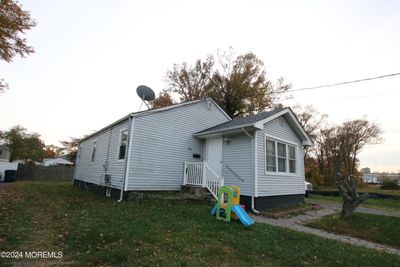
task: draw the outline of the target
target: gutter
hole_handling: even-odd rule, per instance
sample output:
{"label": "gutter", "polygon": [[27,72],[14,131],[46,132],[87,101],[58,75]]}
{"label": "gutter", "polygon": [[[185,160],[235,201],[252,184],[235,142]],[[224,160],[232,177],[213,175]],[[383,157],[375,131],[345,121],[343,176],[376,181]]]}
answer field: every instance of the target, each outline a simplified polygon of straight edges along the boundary
{"label": "gutter", "polygon": [[129,171],[129,165],[131,153],[130,152],[130,148],[132,141],[133,132],[135,116],[134,118],[132,115],[129,117],[128,136],[127,153],[124,169],[124,176],[121,184],[120,193],[120,197],[118,201],[116,202],[121,202],[123,199],[123,194],[126,186],[127,178]]}
{"label": "gutter", "polygon": [[253,212],[253,213],[257,214],[261,213],[259,211],[255,209],[254,202],[255,204],[254,197],[254,196],[256,188],[255,179],[255,174],[256,176],[254,165],[255,167],[254,152],[254,142],[256,142],[256,140],[254,140],[253,136],[248,133],[244,128],[241,128],[244,133],[251,139],[252,143],[251,147],[252,157],[251,156],[252,162],[252,177],[251,182],[252,180],[251,205],[251,209]]}

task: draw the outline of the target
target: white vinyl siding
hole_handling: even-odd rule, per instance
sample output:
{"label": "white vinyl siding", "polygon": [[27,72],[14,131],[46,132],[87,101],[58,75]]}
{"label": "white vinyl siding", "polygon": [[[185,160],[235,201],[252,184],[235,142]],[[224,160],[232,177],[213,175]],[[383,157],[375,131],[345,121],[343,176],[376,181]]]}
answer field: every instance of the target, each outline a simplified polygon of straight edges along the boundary
{"label": "white vinyl siding", "polygon": [[230,142],[223,142],[223,157],[222,176],[224,177],[224,181],[225,185],[229,185],[240,186],[241,194],[251,196],[251,182],[253,172],[252,169],[252,141],[247,135],[242,134],[235,136],[230,136]]}
{"label": "white vinyl siding", "polygon": [[[257,183],[258,185],[257,196],[272,196],[281,195],[304,194],[304,165],[302,143],[300,139],[285,119],[277,118],[266,123],[256,136],[257,146]],[[281,164],[286,161],[285,168],[285,172],[278,172],[278,152],[277,143],[285,144],[286,148],[286,154],[280,152]],[[295,155],[293,158],[293,151]]]}
{"label": "white vinyl siding", "polygon": [[[103,131],[88,139],[81,142],[79,148],[79,161],[75,168],[75,179],[100,185],[104,185],[104,178],[105,174],[111,175],[111,187],[120,188],[124,173],[125,161],[118,160],[120,131],[128,128],[128,119],[112,127]],[[91,161],[93,149],[93,142],[96,141],[96,150],[94,160],[93,162]]]}
{"label": "white vinyl siding", "polygon": [[[135,117],[134,128],[130,150],[131,156],[129,164],[129,171],[127,185],[127,191],[180,190],[183,180],[183,170],[185,161],[203,161],[205,157],[204,151],[205,141],[194,137],[193,134],[206,129],[230,120],[216,107],[210,109],[206,101],[201,101],[196,103],[160,112],[156,112],[148,115]],[[192,154],[200,154],[201,158],[194,158]]]}

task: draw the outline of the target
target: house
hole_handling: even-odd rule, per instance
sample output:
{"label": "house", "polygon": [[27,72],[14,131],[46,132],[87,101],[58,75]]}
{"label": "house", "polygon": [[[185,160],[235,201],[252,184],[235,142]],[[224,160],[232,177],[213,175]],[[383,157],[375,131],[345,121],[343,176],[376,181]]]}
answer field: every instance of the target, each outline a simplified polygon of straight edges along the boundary
{"label": "house", "polygon": [[377,175],[372,174],[368,173],[370,174],[363,174],[362,178],[364,183],[372,184],[376,184],[380,183],[380,181]]}
{"label": "house", "polygon": [[43,159],[42,164],[43,166],[47,166],[64,165],[68,165],[70,166],[74,164],[74,163],[69,161],[62,158],[45,158],[47,159]]}
{"label": "house", "polygon": [[85,187],[104,193],[108,196],[119,197],[121,201],[125,191],[179,191],[182,185],[203,186],[216,196],[219,186],[224,185],[240,185],[242,202],[249,208],[261,210],[270,207],[304,202],[304,175],[303,146],[312,145],[312,141],[303,128],[289,107],[233,120],[210,98],[130,114],[82,140],[79,145],[74,178],[75,186],[83,183]]}
{"label": "house", "polygon": [[0,145],[0,162],[9,162],[10,160],[11,154],[10,150],[6,147],[2,145]]}

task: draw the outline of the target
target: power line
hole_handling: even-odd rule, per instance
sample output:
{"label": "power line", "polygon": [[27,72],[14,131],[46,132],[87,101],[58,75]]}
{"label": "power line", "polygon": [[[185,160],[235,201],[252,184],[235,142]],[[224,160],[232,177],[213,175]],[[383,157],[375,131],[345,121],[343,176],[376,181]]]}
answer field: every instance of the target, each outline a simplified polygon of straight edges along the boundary
{"label": "power line", "polygon": [[360,79],[356,80],[342,82],[331,84],[322,85],[318,86],[308,87],[297,89],[291,89],[287,90],[287,92],[300,91],[308,90],[312,90],[321,88],[328,87],[343,85],[348,84],[361,82],[384,78],[391,77],[395,76],[400,75],[400,73],[392,73],[394,74],[390,74],[373,77]]}
{"label": "power line", "polygon": [[340,97],[334,99],[356,99],[363,98],[380,97],[385,96],[400,95],[400,93],[386,93],[388,94],[383,94],[367,95],[352,96],[346,97]]}

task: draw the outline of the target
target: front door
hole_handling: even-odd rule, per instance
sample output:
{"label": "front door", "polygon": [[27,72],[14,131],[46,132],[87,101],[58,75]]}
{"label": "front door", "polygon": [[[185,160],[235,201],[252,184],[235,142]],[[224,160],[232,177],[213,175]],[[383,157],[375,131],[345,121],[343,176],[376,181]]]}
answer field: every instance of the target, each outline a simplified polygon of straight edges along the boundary
{"label": "front door", "polygon": [[216,138],[214,139],[207,139],[206,144],[206,161],[211,170],[213,170],[217,175],[222,176],[222,138]]}

